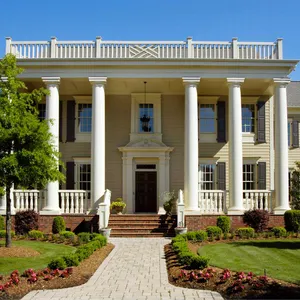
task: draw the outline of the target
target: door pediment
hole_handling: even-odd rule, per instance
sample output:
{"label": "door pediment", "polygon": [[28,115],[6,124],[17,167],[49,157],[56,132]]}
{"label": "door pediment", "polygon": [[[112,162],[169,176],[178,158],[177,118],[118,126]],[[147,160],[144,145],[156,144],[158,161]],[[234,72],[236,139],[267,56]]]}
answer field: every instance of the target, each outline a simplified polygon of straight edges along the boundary
{"label": "door pediment", "polygon": [[158,140],[154,139],[149,139],[143,138],[133,141],[129,142],[126,146],[117,148],[122,152],[134,152],[138,151],[157,152],[170,152],[175,148],[166,146],[164,143]]}

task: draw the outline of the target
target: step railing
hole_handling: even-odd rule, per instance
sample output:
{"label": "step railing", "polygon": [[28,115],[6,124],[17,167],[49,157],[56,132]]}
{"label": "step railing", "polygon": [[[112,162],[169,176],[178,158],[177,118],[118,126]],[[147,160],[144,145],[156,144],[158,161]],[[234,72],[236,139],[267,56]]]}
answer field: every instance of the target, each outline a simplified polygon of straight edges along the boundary
{"label": "step railing", "polygon": [[98,207],[97,213],[99,217],[99,229],[107,228],[108,226],[109,219],[110,213],[111,195],[111,191],[107,189],[106,188],[103,199],[103,202],[100,203]]}
{"label": "step railing", "polygon": [[183,192],[181,189],[178,191],[177,208],[177,227],[185,227],[185,218],[184,207],[185,209],[184,202],[184,197]]}
{"label": "step railing", "polygon": [[59,190],[59,194],[60,204],[61,213],[66,214],[82,214],[88,211],[89,210],[88,203],[88,193],[90,192],[83,190]]}
{"label": "step railing", "polygon": [[263,209],[271,212],[272,210],[272,192],[269,190],[244,190],[243,193],[243,203],[245,210],[254,209]]}
{"label": "step railing", "polygon": [[49,41],[14,41],[10,38],[6,38],[6,53],[16,54],[17,58],[28,59],[56,58],[61,59],[75,59],[79,58],[84,59],[90,58],[113,59],[184,59],[188,58],[195,59],[251,59],[249,60],[260,59],[266,60],[273,59],[283,59],[282,46],[282,39],[279,39],[275,42],[238,42],[235,37],[229,42],[224,42],[214,41],[210,42],[200,41],[193,41],[191,37],[184,41],[104,41],[101,37],[97,37],[95,41],[59,41],[54,37]]}
{"label": "step railing", "polygon": [[220,214],[225,213],[226,209],[226,191],[220,190],[200,190],[199,193],[199,205],[200,213],[203,214]]}

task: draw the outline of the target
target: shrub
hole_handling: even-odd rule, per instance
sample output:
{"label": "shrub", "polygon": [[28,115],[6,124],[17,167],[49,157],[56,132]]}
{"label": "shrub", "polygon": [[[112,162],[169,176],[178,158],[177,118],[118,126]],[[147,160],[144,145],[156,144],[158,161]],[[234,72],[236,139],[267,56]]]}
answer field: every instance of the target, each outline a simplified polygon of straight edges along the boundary
{"label": "shrub", "polygon": [[291,231],[296,232],[300,231],[300,210],[287,210],[284,215],[285,227],[287,231]]}
{"label": "shrub", "polygon": [[196,241],[206,241],[208,237],[207,232],[203,230],[197,230],[199,231],[195,231]]}
{"label": "shrub", "polygon": [[52,231],[54,234],[59,233],[66,230],[66,227],[65,223],[64,218],[60,216],[56,216],[55,218],[54,216],[52,227]]}
{"label": "shrub", "polygon": [[61,269],[65,269],[67,267],[66,263],[62,257],[61,257],[51,260],[49,264],[48,263],[48,268],[52,269],[50,270]]}
{"label": "shrub", "polygon": [[[0,230],[0,238],[5,238],[6,236],[6,230]],[[13,231],[11,231],[11,236],[12,238],[15,237],[15,232]]]}
{"label": "shrub", "polygon": [[269,220],[269,215],[268,211],[264,210],[254,209],[255,210],[250,210],[245,212],[243,216],[243,222],[254,229],[257,232],[261,232],[265,230],[267,228]]}
{"label": "shrub", "polygon": [[207,267],[209,262],[209,258],[205,256],[193,255],[191,262],[191,268],[196,269],[203,269]]}
{"label": "shrub", "polygon": [[102,247],[106,245],[107,245],[107,238],[99,234],[99,235],[96,236],[91,240],[94,241],[98,240],[100,243],[100,247]]}
{"label": "shrub", "polygon": [[287,233],[286,229],[283,227],[274,227],[273,226],[272,231],[276,237],[286,237]]}
{"label": "shrub", "polygon": [[75,254],[68,254],[70,255],[66,255],[62,257],[64,261],[65,262],[67,267],[78,266],[79,264],[79,259],[77,255]]}
{"label": "shrub", "polygon": [[213,237],[219,238],[220,238],[220,237],[222,233],[221,227],[220,229],[218,226],[208,226],[206,229],[206,230],[208,237],[215,238]]}
{"label": "shrub", "polygon": [[91,238],[91,234],[87,232],[82,232],[78,234],[78,238],[80,242],[84,244],[90,242]]}
{"label": "shrub", "polygon": [[70,231],[61,231],[59,234],[65,238],[70,239],[74,237],[75,237],[75,233],[74,233]]}
{"label": "shrub", "polygon": [[33,230],[29,231],[29,237],[36,240],[41,239],[45,236],[44,235],[43,232],[42,232],[38,230]]}
{"label": "shrub", "polygon": [[39,216],[35,211],[31,210],[26,210],[28,211],[21,211],[16,213],[15,218],[15,230],[18,235],[22,235],[27,234],[32,230],[37,230],[38,228],[38,222]]}
{"label": "shrub", "polygon": [[0,230],[4,230],[5,228],[5,221],[4,217],[0,215]]}
{"label": "shrub", "polygon": [[227,216],[219,216],[217,219],[217,225],[220,229],[221,228],[222,231],[225,235],[225,233],[229,233],[231,222],[230,218]]}
{"label": "shrub", "polygon": [[195,241],[196,240],[196,236],[194,231],[189,231],[191,232],[187,232],[186,235],[187,240],[190,240]]}
{"label": "shrub", "polygon": [[241,238],[250,238],[254,237],[254,233],[255,233],[253,228],[246,227],[248,228],[239,228],[236,230],[236,234]]}

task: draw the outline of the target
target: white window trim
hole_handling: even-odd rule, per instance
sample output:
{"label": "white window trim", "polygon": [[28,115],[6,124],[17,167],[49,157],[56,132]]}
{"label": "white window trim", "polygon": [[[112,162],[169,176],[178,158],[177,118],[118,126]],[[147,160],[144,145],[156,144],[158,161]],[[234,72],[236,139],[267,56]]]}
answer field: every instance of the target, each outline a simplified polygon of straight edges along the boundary
{"label": "white window trim", "polygon": [[[199,96],[198,99],[198,126],[199,142],[204,143],[217,143],[217,102],[219,99],[219,97],[205,96]],[[213,133],[206,133],[200,132],[200,105],[202,104],[213,104],[215,107],[215,132]]]}
{"label": "white window trim", "polygon": [[[250,104],[254,105],[254,132],[242,132],[242,142],[245,143],[249,143],[253,144],[256,142],[257,128],[257,102],[259,98],[257,97],[242,97],[242,101],[241,105],[246,104]],[[242,110],[242,107],[241,108]]]}
{"label": "white window trim", "polygon": [[214,188],[213,190],[217,189],[217,166],[219,158],[202,158],[198,159],[198,185],[200,189],[201,182],[200,165],[202,164],[211,165],[215,165],[214,180],[213,184]]}
{"label": "white window trim", "polygon": [[[75,142],[91,142],[91,132],[81,132],[79,131],[78,118],[78,105],[81,104],[92,104],[92,96],[74,96],[75,102],[76,103],[75,110],[75,138],[76,138]],[[93,128],[92,129],[93,131]]]}
{"label": "white window trim", "polygon": [[91,158],[89,157],[75,157],[73,158],[75,166],[74,171],[74,188],[75,190],[79,190],[80,188],[79,184],[80,180],[80,176],[79,167],[80,164],[90,164],[91,166]]}
{"label": "white window trim", "polygon": [[145,93],[132,93],[131,96],[131,125],[130,142],[139,139],[146,139],[150,137],[162,141],[161,124],[161,93],[146,93],[146,103],[153,104],[153,108],[154,132],[142,132],[144,133],[139,132],[139,104],[145,104]]}
{"label": "white window trim", "polygon": [[292,126],[293,118],[288,118],[288,125],[290,122],[290,138],[288,142],[290,144],[288,145],[289,149],[292,149],[293,148],[292,144],[293,146],[293,130]]}

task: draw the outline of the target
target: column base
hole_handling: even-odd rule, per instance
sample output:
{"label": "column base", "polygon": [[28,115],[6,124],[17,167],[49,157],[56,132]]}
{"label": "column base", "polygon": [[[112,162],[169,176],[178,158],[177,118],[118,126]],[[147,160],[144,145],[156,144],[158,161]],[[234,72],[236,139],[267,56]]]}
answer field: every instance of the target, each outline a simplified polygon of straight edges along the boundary
{"label": "column base", "polygon": [[275,215],[284,215],[284,213],[288,210],[290,210],[289,206],[288,208],[279,207],[275,207],[277,208],[274,208],[273,213]]}
{"label": "column base", "polygon": [[157,215],[158,213],[158,215],[162,215],[166,214],[166,212],[164,208],[163,207],[159,207]]}
{"label": "column base", "polygon": [[227,212],[227,215],[243,215],[245,211],[245,209],[243,208],[239,208],[231,207],[233,208],[229,208]]}
{"label": "column base", "polygon": [[43,210],[38,213],[41,215],[61,215],[61,210],[59,209],[50,209],[44,208]]}

